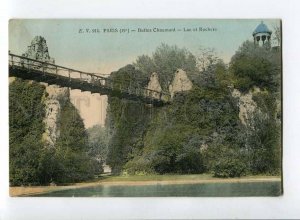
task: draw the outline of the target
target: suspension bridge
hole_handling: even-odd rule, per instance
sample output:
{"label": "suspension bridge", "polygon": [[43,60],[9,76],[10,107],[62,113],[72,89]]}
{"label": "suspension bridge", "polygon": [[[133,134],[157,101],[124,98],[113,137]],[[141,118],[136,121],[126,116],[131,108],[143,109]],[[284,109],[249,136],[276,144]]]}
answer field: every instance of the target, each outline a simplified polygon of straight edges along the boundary
{"label": "suspension bridge", "polygon": [[49,85],[56,85],[62,87],[68,87],[71,89],[78,89],[82,91],[88,91],[92,93],[98,93],[101,95],[108,95],[135,101],[140,101],[144,103],[159,106],[169,103],[170,95],[161,91],[157,91],[137,86],[126,86],[120,83],[116,83],[109,76],[105,77],[104,75],[85,72],[81,71],[34,59],[9,53],[9,76],[20,78],[26,80],[33,80],[39,82],[43,82]]}

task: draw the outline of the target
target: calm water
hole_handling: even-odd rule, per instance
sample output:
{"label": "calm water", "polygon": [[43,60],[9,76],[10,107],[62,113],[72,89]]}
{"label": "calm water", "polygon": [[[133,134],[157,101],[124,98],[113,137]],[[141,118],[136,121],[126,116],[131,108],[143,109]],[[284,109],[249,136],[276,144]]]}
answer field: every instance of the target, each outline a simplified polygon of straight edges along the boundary
{"label": "calm water", "polygon": [[216,183],[188,184],[168,185],[164,185],[156,184],[158,185],[138,186],[98,186],[78,189],[74,189],[59,191],[43,194],[38,195],[36,196],[57,197],[159,197],[176,196],[199,197],[226,196],[277,196],[281,194],[281,184],[280,180],[275,182],[237,183]]}

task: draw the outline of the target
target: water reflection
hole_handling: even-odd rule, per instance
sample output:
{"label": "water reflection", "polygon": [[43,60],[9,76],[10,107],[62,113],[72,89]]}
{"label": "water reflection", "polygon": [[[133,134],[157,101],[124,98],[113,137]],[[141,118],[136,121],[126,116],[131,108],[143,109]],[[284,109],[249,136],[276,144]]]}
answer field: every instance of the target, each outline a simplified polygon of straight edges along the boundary
{"label": "water reflection", "polygon": [[219,183],[185,184],[163,185],[162,184],[141,186],[111,186],[107,185],[66,190],[37,195],[35,196],[56,197],[129,197],[174,197],[178,196],[185,197],[211,197],[220,196],[218,197],[227,196],[277,196],[281,194],[281,181],[275,181],[273,182],[262,182],[240,183]]}

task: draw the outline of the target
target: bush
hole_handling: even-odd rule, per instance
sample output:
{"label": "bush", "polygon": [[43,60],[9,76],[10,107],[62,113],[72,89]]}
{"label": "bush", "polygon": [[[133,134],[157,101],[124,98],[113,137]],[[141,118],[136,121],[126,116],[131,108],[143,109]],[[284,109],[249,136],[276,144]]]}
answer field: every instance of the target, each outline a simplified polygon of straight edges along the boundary
{"label": "bush", "polygon": [[241,159],[235,158],[222,158],[222,159],[218,161],[214,164],[212,169],[214,177],[228,178],[229,177],[238,177],[242,176],[246,174],[246,165]]}
{"label": "bush", "polygon": [[151,168],[151,166],[150,161],[143,157],[139,156],[136,157],[126,163],[124,167],[125,171],[130,175],[141,175],[152,174],[156,172]]}

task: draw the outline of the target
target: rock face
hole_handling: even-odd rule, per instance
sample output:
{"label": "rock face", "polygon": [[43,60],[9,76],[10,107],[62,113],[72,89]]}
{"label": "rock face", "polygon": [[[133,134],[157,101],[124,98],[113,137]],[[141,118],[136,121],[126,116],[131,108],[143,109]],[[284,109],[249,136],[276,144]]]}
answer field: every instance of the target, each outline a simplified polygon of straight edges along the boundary
{"label": "rock face", "polygon": [[[55,85],[48,86],[46,83],[42,83],[46,88],[46,94],[44,102],[45,102],[45,108],[46,114],[44,119],[45,127],[45,131],[43,135],[43,139],[45,142],[46,146],[50,147],[54,147],[54,146],[59,135],[58,121],[61,110],[61,106],[69,97],[69,92],[67,88],[60,88]],[[41,61],[54,64],[55,63],[54,59],[50,57],[47,44],[45,38],[41,36],[36,36],[31,42],[27,50],[22,56]]]}
{"label": "rock face", "polygon": [[46,87],[46,92],[48,95],[45,99],[45,103],[46,113],[44,121],[45,125],[45,133],[43,134],[43,138],[46,143],[46,146],[50,147],[54,147],[56,141],[59,136],[59,129],[57,125],[61,111],[61,105],[68,99],[69,95],[69,93],[68,88],[59,88],[58,86],[52,85]]}
{"label": "rock face", "polygon": [[[249,121],[256,110],[257,109],[257,105],[255,101],[253,99],[253,94],[250,90],[247,94],[241,94],[241,92],[239,90],[235,89],[232,91],[232,95],[234,98],[238,98],[239,102],[239,117],[241,121],[244,125],[248,125],[250,124]],[[259,92],[258,90],[257,92]]]}
{"label": "rock face", "polygon": [[45,38],[41,36],[37,36],[31,41],[31,45],[29,45],[27,51],[21,56],[27,57],[33,59],[39,60],[45,62],[51,63],[54,64],[55,62],[55,60],[49,56],[48,48]]}
{"label": "rock face", "polygon": [[151,74],[150,79],[148,84],[147,89],[157,91],[157,92],[148,91],[146,91],[146,95],[157,99],[160,99],[160,93],[156,93],[159,92],[162,92],[162,90],[161,86],[159,82],[158,74],[155,72]]}
{"label": "rock face", "polygon": [[171,100],[174,97],[175,93],[180,92],[188,91],[192,89],[193,84],[192,83],[189,79],[186,73],[186,72],[181,69],[178,69],[175,74],[173,81],[169,87],[169,91],[171,96]]}
{"label": "rock face", "polygon": [[[186,72],[181,69],[178,69],[175,73],[175,75],[173,79],[173,81],[169,86],[169,92],[171,96],[171,100],[174,97],[175,93],[187,91],[191,90],[193,85],[186,73]],[[157,99],[169,100],[169,98],[165,95],[160,94],[159,92],[162,92],[162,88],[159,82],[159,78],[157,73],[155,72],[151,74],[147,89],[157,91],[157,92],[148,91],[147,90],[146,95]]]}
{"label": "rock face", "polygon": [[[45,108],[45,116],[44,120],[45,126],[45,131],[43,135],[43,141],[45,141],[45,146],[50,147],[54,147],[57,139],[58,138],[60,133],[59,128],[57,125],[61,111],[61,107],[64,102],[69,99],[69,92],[68,88],[59,88],[59,87],[55,85],[47,86],[47,84],[41,83],[41,84],[45,85],[45,91],[47,95],[44,100]],[[15,79],[14,77],[10,77],[9,79],[9,83],[12,83]],[[32,84],[32,81],[27,82]]]}

